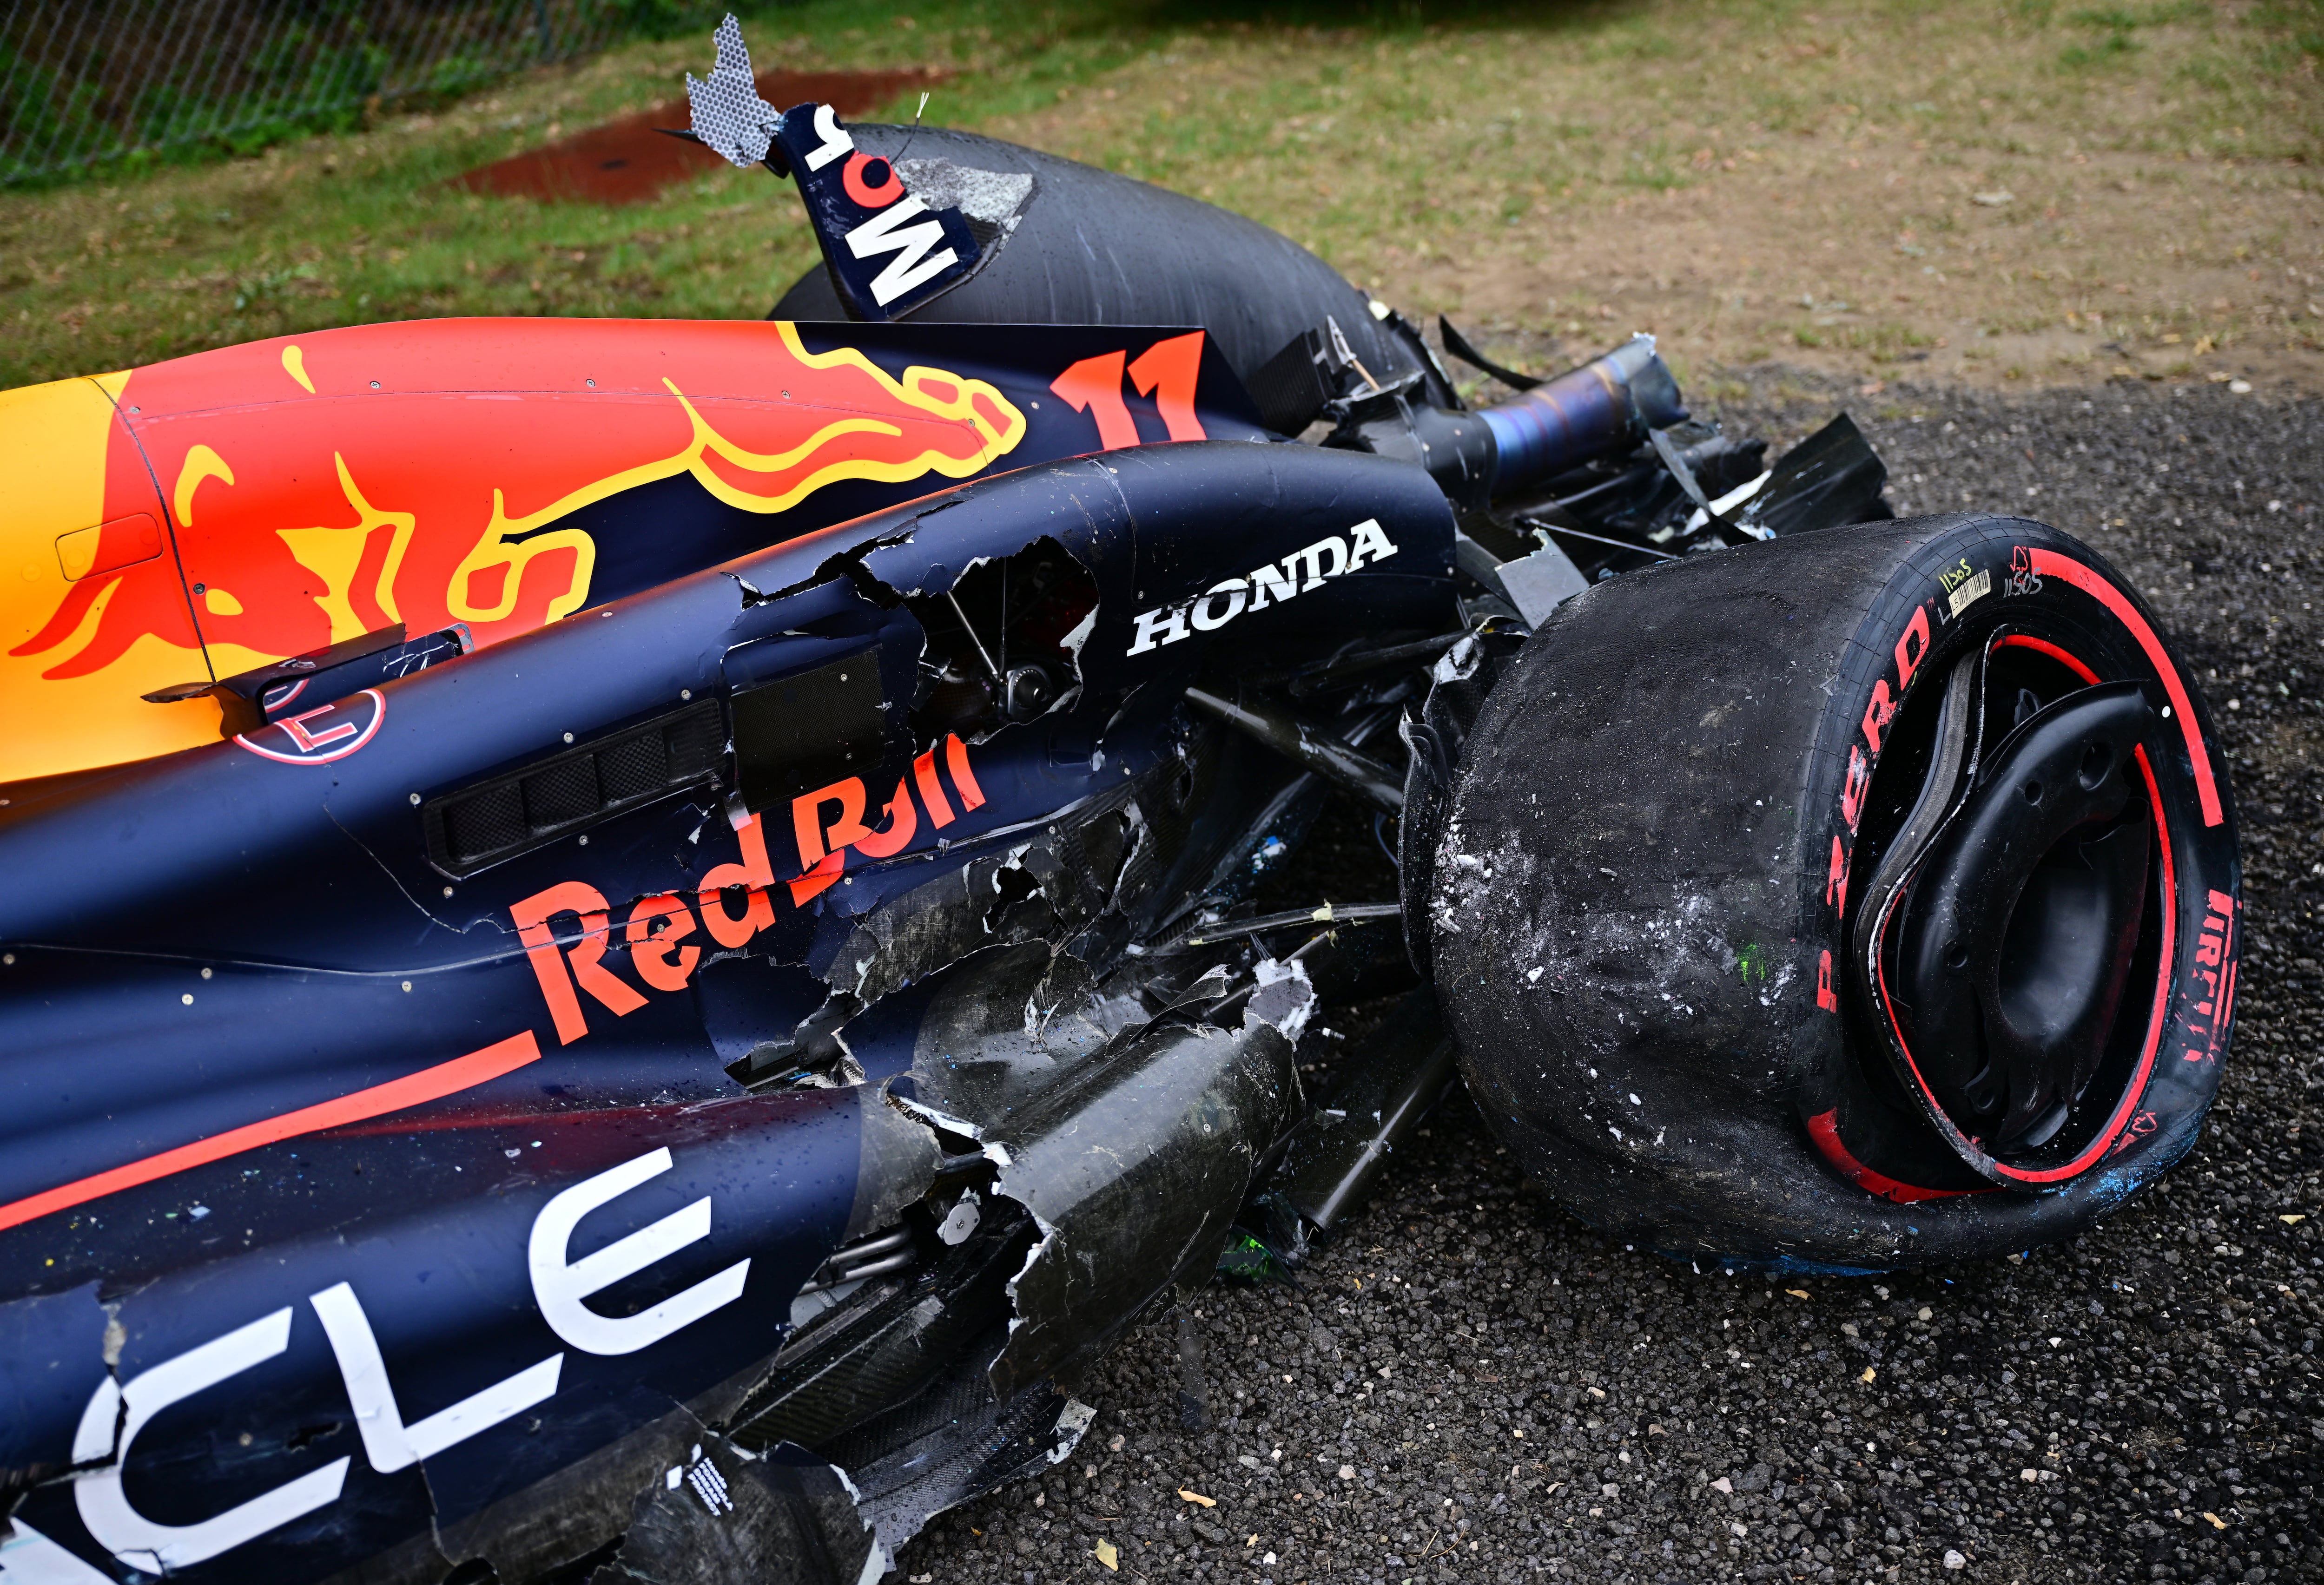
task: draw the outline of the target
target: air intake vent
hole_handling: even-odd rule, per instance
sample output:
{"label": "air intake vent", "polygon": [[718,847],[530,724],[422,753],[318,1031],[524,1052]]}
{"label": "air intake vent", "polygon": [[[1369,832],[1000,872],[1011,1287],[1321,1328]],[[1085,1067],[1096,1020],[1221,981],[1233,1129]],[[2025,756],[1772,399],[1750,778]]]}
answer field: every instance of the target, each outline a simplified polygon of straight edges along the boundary
{"label": "air intake vent", "polygon": [[421,811],[429,859],[443,872],[457,878],[580,830],[604,818],[715,775],[723,759],[725,733],[719,703],[709,698],[665,717],[559,753],[526,768],[429,801]]}

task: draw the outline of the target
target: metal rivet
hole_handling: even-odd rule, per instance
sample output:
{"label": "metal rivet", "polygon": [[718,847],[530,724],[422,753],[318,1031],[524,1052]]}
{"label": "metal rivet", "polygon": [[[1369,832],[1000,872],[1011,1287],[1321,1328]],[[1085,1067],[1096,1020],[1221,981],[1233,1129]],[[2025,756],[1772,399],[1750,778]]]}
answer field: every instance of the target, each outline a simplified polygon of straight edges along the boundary
{"label": "metal rivet", "polygon": [[574,742],[574,735],[571,732],[567,732],[563,734],[563,741],[567,743]]}
{"label": "metal rivet", "polygon": [[593,389],[595,387],[596,382],[592,378],[588,378],[585,382],[587,387]]}
{"label": "metal rivet", "polygon": [[13,966],[15,962],[15,954],[10,953],[4,954],[0,954],[0,964]]}
{"label": "metal rivet", "polygon": [[441,889],[445,898],[451,898],[454,894],[454,888],[447,885]]}
{"label": "metal rivet", "polygon": [[405,981],[401,982],[401,990],[405,992],[410,992],[412,988],[411,981]]}
{"label": "metal rivet", "polygon": [[200,978],[206,981],[210,980],[213,976],[213,969],[205,966],[200,972]]}
{"label": "metal rivet", "polygon": [[692,695],[690,689],[681,689],[681,701],[690,701]]}
{"label": "metal rivet", "polygon": [[190,1006],[194,1000],[192,993],[184,993],[181,997],[181,1001],[183,1005]]}
{"label": "metal rivet", "polygon": [[416,806],[421,803],[421,795],[416,792],[409,794],[409,800],[411,805]]}
{"label": "metal rivet", "polygon": [[589,838],[586,834],[583,834],[578,839],[578,844],[584,846],[588,845]]}
{"label": "metal rivet", "polygon": [[374,380],[369,382],[371,389],[376,390],[381,389],[381,381]]}

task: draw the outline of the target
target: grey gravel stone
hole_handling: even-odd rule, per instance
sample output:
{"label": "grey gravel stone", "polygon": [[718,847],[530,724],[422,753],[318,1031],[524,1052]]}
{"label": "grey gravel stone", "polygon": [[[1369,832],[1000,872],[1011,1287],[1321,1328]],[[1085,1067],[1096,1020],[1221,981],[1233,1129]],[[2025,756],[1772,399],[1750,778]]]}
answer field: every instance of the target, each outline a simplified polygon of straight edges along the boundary
{"label": "grey gravel stone", "polygon": [[[1457,1095],[1388,1173],[1377,1200],[1286,1288],[1210,1288],[1197,1302],[1212,1398],[1209,1431],[1179,1431],[1175,1322],[1135,1330],[1078,1390],[1101,1415],[1074,1461],[937,1520],[899,1562],[939,1581],[1540,1581],[2310,1580],[2324,1577],[2315,1487],[2324,1437],[2315,1353],[2324,1332],[2324,1121],[2318,1106],[2324,877],[2324,403],[2208,387],[2116,385],[2023,398],[1895,389],[1873,397],[1806,377],[1762,371],[1719,382],[1728,420],[1793,440],[1846,404],[1889,460],[1900,511],[1996,508],[2039,516],[2085,537],[2137,582],[2185,646],[2221,719],[2244,828],[2249,920],[2234,1056],[2202,1142],[2159,1186],[2080,1241],[1985,1263],[1874,1277],[1703,1275],[1605,1241],[1537,1195]],[[1360,865],[1369,824],[1324,821],[1314,864]],[[1120,1547],[1121,1572],[1109,1576],[1090,1554],[1100,1535]]]}

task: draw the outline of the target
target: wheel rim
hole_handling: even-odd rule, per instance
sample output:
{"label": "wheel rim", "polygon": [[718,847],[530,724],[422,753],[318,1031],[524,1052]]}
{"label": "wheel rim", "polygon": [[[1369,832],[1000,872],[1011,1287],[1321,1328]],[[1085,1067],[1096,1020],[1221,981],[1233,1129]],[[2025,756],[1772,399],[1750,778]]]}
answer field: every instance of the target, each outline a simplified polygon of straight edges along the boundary
{"label": "wheel rim", "polygon": [[1855,988],[1908,1092],[1954,1155],[1987,1181],[2023,1187],[2057,1186],[2093,1164],[2142,1087],[2163,1000],[2141,997],[2139,986],[2155,982],[2168,957],[2170,863],[2145,739],[2156,726],[2155,708],[2139,682],[2106,683],[2066,650],[2034,636],[2004,631],[1960,660],[1935,706],[1899,716],[1889,751],[1904,774],[1919,781],[1909,811],[1887,841],[1858,917],[1853,945]]}

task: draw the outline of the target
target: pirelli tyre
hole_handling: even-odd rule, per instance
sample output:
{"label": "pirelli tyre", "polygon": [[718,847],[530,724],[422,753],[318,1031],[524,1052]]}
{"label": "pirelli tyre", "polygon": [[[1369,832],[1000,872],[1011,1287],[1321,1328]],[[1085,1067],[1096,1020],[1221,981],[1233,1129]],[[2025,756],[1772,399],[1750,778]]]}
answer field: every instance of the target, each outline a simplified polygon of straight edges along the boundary
{"label": "pirelli tyre", "polygon": [[1878,1269],[2018,1249],[2083,1230],[2188,1150],[2216,1091],[2233,1020],[2240,871],[2225,758],[2191,674],[2142,600],[2095,551],[2059,530],[2019,519],[1951,515],[1802,534],[1609,580],[1560,606],[1495,687],[1463,747],[1425,885],[1434,972],[1471,1088],[1492,1126],[1565,1205],[1614,1236],[1673,1255],[1741,1265]]}

